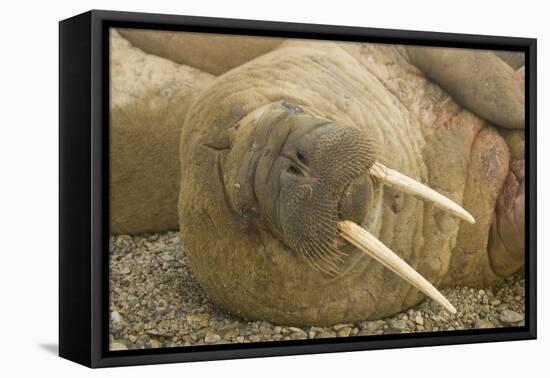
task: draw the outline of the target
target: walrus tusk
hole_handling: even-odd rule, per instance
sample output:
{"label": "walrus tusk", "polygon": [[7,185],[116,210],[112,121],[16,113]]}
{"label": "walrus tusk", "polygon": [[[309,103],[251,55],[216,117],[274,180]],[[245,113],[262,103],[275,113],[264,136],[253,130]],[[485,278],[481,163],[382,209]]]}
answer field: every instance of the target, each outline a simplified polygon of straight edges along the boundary
{"label": "walrus tusk", "polygon": [[376,161],[369,170],[370,175],[374,177],[384,184],[417,197],[421,199],[432,203],[437,207],[445,211],[447,211],[468,222],[474,225],[475,221],[472,215],[460,206],[448,198],[425,185]]}
{"label": "walrus tusk", "polygon": [[434,286],[391,250],[375,237],[363,228],[353,222],[345,220],[338,223],[338,227],[343,237],[362,251],[395,273],[428,296],[445,308],[449,312],[454,314],[457,312],[455,308]]}

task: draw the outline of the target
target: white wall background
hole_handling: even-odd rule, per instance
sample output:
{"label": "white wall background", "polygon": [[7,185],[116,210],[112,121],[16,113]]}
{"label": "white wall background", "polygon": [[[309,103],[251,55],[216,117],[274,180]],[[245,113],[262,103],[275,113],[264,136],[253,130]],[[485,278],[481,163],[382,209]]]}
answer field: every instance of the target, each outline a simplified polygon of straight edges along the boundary
{"label": "white wall background", "polygon": [[[550,193],[550,184],[546,164],[550,164],[548,113],[550,26],[544,1],[416,1],[322,1],[275,0],[269,1],[217,0],[134,0],[128,1],[84,0],[59,4],[52,1],[8,1],[3,3],[0,44],[0,216],[0,374],[6,377],[42,375],[49,376],[126,376],[137,377],[166,376],[206,377],[247,376],[288,377],[297,375],[316,376],[380,376],[467,377],[474,376],[517,377],[534,372],[537,377],[548,373],[550,344],[548,291],[550,282],[548,219],[542,215],[550,213],[550,202],[545,194]],[[58,148],[58,21],[91,8],[346,25],[419,30],[538,37],[538,112],[539,274],[539,340],[535,341],[348,353],[110,369],[92,371],[57,357],[55,351],[57,342]]]}

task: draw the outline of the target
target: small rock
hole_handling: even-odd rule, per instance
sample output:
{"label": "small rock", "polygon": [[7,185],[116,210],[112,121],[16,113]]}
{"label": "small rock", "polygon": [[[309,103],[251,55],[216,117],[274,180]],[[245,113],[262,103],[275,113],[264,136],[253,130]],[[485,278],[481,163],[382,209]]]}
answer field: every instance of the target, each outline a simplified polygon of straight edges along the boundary
{"label": "small rock", "polygon": [[288,328],[292,331],[291,338],[292,339],[298,339],[307,338],[307,334],[303,329],[294,327],[293,327]]}
{"label": "small rock", "polygon": [[297,327],[290,327],[288,328],[291,332],[304,333],[306,332],[302,329]]}
{"label": "small rock", "polygon": [[204,338],[204,342],[207,343],[215,343],[220,341],[221,340],[221,336],[217,334],[210,331],[208,331],[205,336]]}
{"label": "small rock", "polygon": [[128,350],[128,348],[125,344],[121,342],[116,341],[111,343],[110,344],[110,348],[108,348],[112,351]]}
{"label": "small rock", "polygon": [[119,312],[115,311],[114,311],[112,312],[111,313],[111,321],[114,322],[118,323],[123,321],[123,319]]}
{"label": "small rock", "polygon": [[380,320],[376,321],[369,321],[364,324],[364,330],[365,328],[368,332],[372,333],[380,329],[385,323],[384,321]]}
{"label": "small rock", "polygon": [[151,348],[158,348],[162,347],[162,343],[155,339],[153,339],[148,342],[150,343],[148,343]]}
{"label": "small rock", "polygon": [[479,329],[484,329],[495,328],[495,325],[489,320],[485,319],[481,319],[476,322],[475,327]]}
{"label": "small rock", "polygon": [[325,330],[323,330],[317,334],[317,338],[332,338],[336,337],[336,333],[333,331]]}
{"label": "small rock", "polygon": [[261,336],[256,334],[249,336],[249,341],[253,342],[257,342],[261,341]]}
{"label": "small rock", "polygon": [[500,314],[499,319],[501,322],[506,323],[514,323],[522,321],[524,318],[524,316],[514,311],[510,310],[503,310]]}
{"label": "small rock", "polygon": [[386,329],[382,332],[385,334],[396,334],[401,333],[401,330],[400,330],[396,328],[391,327]]}
{"label": "small rock", "polygon": [[424,320],[421,315],[416,315],[414,319],[415,323],[422,326],[424,324]]}
{"label": "small rock", "polygon": [[307,338],[307,334],[303,331],[301,332],[294,332],[290,334],[290,339],[295,340]]}
{"label": "small rock", "polygon": [[169,262],[174,260],[174,256],[173,256],[170,254],[167,253],[162,255],[162,259],[166,262]]}
{"label": "small rock", "polygon": [[399,319],[392,319],[390,323],[391,327],[397,330],[403,330],[406,328],[407,324],[405,320]]}
{"label": "small rock", "polygon": [[239,335],[239,331],[236,329],[235,329],[227,331],[224,335],[224,339],[229,340],[234,338],[238,336]]}
{"label": "small rock", "polygon": [[159,300],[156,307],[156,311],[161,314],[167,313],[165,312],[168,310],[166,301],[162,300]]}
{"label": "small rock", "polygon": [[250,330],[246,328],[243,328],[239,330],[239,335],[241,336],[245,336],[243,337],[249,336],[251,335],[251,331]]}
{"label": "small rock", "polygon": [[352,324],[338,324],[333,326],[333,329],[338,332],[339,331],[344,328],[347,328],[352,326]]}
{"label": "small rock", "polygon": [[347,327],[341,328],[338,330],[337,335],[340,337],[348,337],[350,335],[352,328],[348,326]]}
{"label": "small rock", "polygon": [[175,333],[163,330],[148,330],[147,329],[146,334],[150,336],[161,337],[173,337]]}

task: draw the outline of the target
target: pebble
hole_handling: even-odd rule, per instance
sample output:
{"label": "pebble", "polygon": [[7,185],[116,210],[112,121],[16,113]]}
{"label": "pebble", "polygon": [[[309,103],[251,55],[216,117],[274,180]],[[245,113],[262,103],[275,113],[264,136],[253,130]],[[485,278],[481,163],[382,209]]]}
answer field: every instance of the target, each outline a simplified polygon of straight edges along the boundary
{"label": "pebble", "polygon": [[407,327],[407,323],[405,320],[401,319],[394,319],[390,321],[390,325],[397,330],[403,330]]}
{"label": "pebble", "polygon": [[148,341],[147,345],[148,344],[150,348],[159,348],[163,346],[162,343],[155,339],[151,339],[153,340]]}
{"label": "pebble", "polygon": [[366,322],[366,324],[365,328],[371,333],[373,333],[383,327],[385,323],[383,320],[379,320],[375,321],[370,321]]}
{"label": "pebble", "polygon": [[111,313],[111,321],[117,323],[119,323],[123,321],[123,319],[119,312],[115,311],[114,311],[112,312]]}
{"label": "pebble", "polygon": [[333,326],[334,330],[338,332],[339,331],[342,329],[351,327],[353,325],[351,324],[338,324]]}
{"label": "pebble", "polygon": [[252,335],[248,338],[249,340],[249,341],[253,342],[257,342],[261,341],[261,336],[259,335]]}
{"label": "pebble", "polygon": [[336,337],[336,333],[334,331],[328,330],[323,330],[317,334],[317,338],[332,338]]}
{"label": "pebble", "polygon": [[476,322],[476,328],[482,329],[495,328],[495,324],[489,320],[485,319],[481,319]]}
{"label": "pebble", "polygon": [[432,300],[427,300],[408,310],[385,319],[361,321],[355,324],[340,324],[324,327],[300,327],[289,325],[275,325],[268,322],[250,322],[225,313],[211,303],[194,278],[185,255],[185,247],[176,231],[167,233],[126,236],[112,236],[110,240],[110,328],[109,337],[111,350],[118,350],[227,343],[238,343],[361,336],[411,332],[433,332],[451,330],[495,328],[505,326],[520,326],[524,324],[524,278],[518,274],[491,288],[476,289],[461,287],[443,289],[442,293],[454,304],[458,311],[457,315],[450,315]]}
{"label": "pebble", "polygon": [[128,350],[128,348],[124,343],[114,341],[116,342],[111,342],[110,345],[109,349],[112,351]]}
{"label": "pebble", "polygon": [[292,334],[296,335],[299,338],[307,338],[307,332],[304,330],[300,329]]}
{"label": "pebble", "polygon": [[511,310],[503,310],[500,314],[499,319],[501,322],[506,323],[514,323],[522,321],[525,317],[523,315]]}
{"label": "pebble", "polygon": [[337,331],[337,335],[340,337],[345,337],[349,336],[352,330],[352,328],[348,326],[349,327],[341,328]]}
{"label": "pebble", "polygon": [[204,342],[209,343],[215,343],[220,341],[221,340],[221,336],[217,334],[210,331],[208,331],[205,336],[204,338]]}

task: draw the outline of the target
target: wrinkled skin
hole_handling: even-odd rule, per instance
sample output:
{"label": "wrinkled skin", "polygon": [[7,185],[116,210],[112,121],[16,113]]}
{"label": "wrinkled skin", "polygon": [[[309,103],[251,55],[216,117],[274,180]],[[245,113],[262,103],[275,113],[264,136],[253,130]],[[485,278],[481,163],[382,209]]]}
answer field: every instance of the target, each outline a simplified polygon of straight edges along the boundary
{"label": "wrinkled skin", "polygon": [[[188,112],[181,137],[181,181],[178,211],[181,232],[195,276],[213,301],[233,313],[249,319],[261,319],[288,324],[330,324],[385,317],[418,303],[424,297],[406,282],[337,237],[335,221],[351,218],[366,228],[436,286],[464,284],[480,286],[491,284],[519,269],[523,263],[523,162],[514,161],[511,170],[508,146],[493,126],[458,105],[448,93],[467,106],[471,95],[481,89],[477,113],[490,120],[501,103],[493,100],[499,96],[477,85],[488,73],[461,69],[454,71],[462,85],[446,82],[446,92],[427,77],[444,71],[423,74],[419,67],[429,67],[439,56],[419,53],[418,49],[369,44],[337,44],[326,42],[285,42],[280,48],[227,72],[201,93]],[[469,225],[435,207],[374,182],[365,172],[374,159],[430,186],[465,207],[476,219],[476,224]],[[503,101],[513,122],[502,127],[522,128],[519,78],[509,67],[495,70],[496,81],[508,88]]]}

